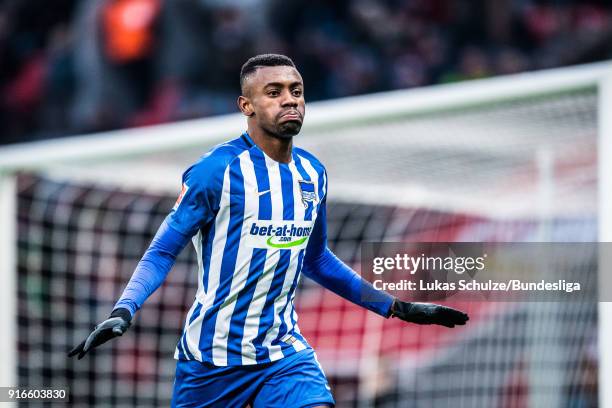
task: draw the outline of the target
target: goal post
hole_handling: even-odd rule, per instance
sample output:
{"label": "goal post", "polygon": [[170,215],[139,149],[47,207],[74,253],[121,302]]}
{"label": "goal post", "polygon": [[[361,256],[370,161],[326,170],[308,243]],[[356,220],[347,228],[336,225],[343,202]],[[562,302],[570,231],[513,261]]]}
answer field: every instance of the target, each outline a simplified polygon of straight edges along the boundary
{"label": "goal post", "polygon": [[[340,257],[356,264],[359,240],[452,239],[487,239],[490,228],[539,222],[535,230],[554,240],[553,225],[543,224],[555,217],[595,217],[599,242],[612,242],[612,116],[612,62],[607,62],[429,87],[308,103],[305,124],[295,143],[317,154],[327,166],[330,177],[329,198],[340,215],[330,221],[330,239]],[[69,298],[71,307],[83,302],[87,293],[95,293],[99,281],[87,281],[87,272],[73,273],[54,283],[52,273],[69,262],[54,257],[53,250],[67,251],[66,245],[49,238],[47,243],[36,242],[34,261],[22,259],[28,249],[17,249],[20,238],[17,215],[22,201],[33,207],[50,199],[47,211],[61,211],[60,217],[35,218],[30,226],[32,235],[58,221],[56,237],[66,237],[82,227],[87,240],[96,234],[115,234],[121,239],[132,233],[120,225],[107,227],[109,217],[117,214],[144,229],[133,232],[142,241],[178,189],[181,171],[210,147],[244,132],[245,118],[237,113],[211,118],[0,147],[0,265],[4,275],[0,289],[0,327],[13,329],[0,338],[0,354],[6,356],[0,369],[0,386],[34,384],[42,374],[19,374],[18,333],[39,333],[26,322],[17,323],[19,295],[24,288],[19,283],[17,264],[40,264],[40,257],[49,257],[54,265],[41,279],[64,300],[73,295],[60,285],[76,279],[79,298]],[[357,380],[373,381],[358,392],[362,407],[373,405],[376,365],[393,365],[393,357],[363,354],[388,352],[391,337],[384,334],[397,328],[375,322],[369,326],[379,330],[357,353]],[[597,307],[599,406],[612,408],[612,391],[603,385],[612,382],[612,354],[603,346],[612,342],[612,303],[599,302]],[[342,344],[338,334],[316,332],[323,319],[319,305],[300,304],[305,311],[302,330],[312,329],[314,344],[324,367],[341,378],[347,370],[333,350],[316,346],[329,343],[320,338],[333,335],[335,344]],[[438,372],[461,364],[436,356],[427,360],[395,368],[409,373],[426,372],[444,379],[443,395],[458,386]],[[122,256],[112,262],[127,269],[134,256],[131,249],[120,249],[105,235],[100,246],[93,238],[86,257]],[[81,335],[82,326],[109,302],[106,298],[87,309],[79,324],[63,322],[59,335],[50,326],[44,331],[56,337]],[[124,388],[110,373],[115,366],[104,367],[103,389],[111,393]],[[147,316],[145,330],[158,346],[162,323]],[[483,338],[468,337],[469,326],[461,333],[462,345],[441,343],[445,350],[479,343]],[[599,251],[600,289],[612,278],[604,269],[611,259]],[[176,282],[156,301],[160,312],[175,312],[176,304],[167,310],[159,305],[176,296]],[[19,189],[18,175],[25,173],[37,175],[26,195]],[[433,406],[431,394],[409,394],[417,406]],[[408,223],[422,216],[424,224],[435,222],[434,230],[405,228]],[[118,276],[99,278],[107,296]],[[491,326],[487,322],[474,327],[479,336],[491,336]],[[110,396],[101,405],[130,406],[125,401]],[[99,226],[90,226],[85,213],[97,214]],[[470,220],[465,235],[456,236],[457,224],[465,225]],[[155,360],[155,369],[168,373],[167,365]],[[163,406],[166,401],[161,397],[145,404]],[[598,203],[593,209],[594,196],[589,189],[594,181]],[[493,384],[488,393],[502,392],[500,384]],[[140,193],[148,196],[142,205],[136,205]],[[342,307],[343,316],[361,316]],[[44,364],[57,362],[57,356],[48,356]],[[547,316],[548,311],[538,310],[533,316]],[[499,358],[514,358],[514,349]],[[470,185],[470,191],[462,191],[461,181]],[[537,321],[526,324],[537,333]],[[49,353],[49,343],[36,352]],[[491,348],[483,358],[496,358]],[[555,381],[564,382],[563,373],[557,373]],[[90,259],[74,259],[76,266]],[[495,221],[483,227],[482,219]],[[71,194],[81,201],[69,202]],[[425,360],[433,354],[423,351]],[[90,391],[98,387],[87,382]],[[350,352],[340,349],[339,357]],[[562,336],[561,325],[554,330]],[[45,303],[35,305],[44,311]],[[491,396],[479,400],[494,401]]]}
{"label": "goal post", "polygon": [[[599,144],[598,148],[599,182],[598,208],[599,230],[599,242],[606,243],[612,243],[612,110],[612,70],[608,70],[601,79],[599,85]],[[599,385],[612,384],[612,354],[606,345],[612,344],[612,302],[599,302],[599,309],[599,381]],[[612,287],[612,251],[599,251],[599,290]],[[612,407],[612,391],[610,387],[600,386],[600,407]],[[599,297],[603,299],[603,292]]]}
{"label": "goal post", "polygon": [[0,339],[0,352],[3,356],[3,363],[0,369],[0,386],[13,386],[17,384],[16,361],[17,356],[16,349],[17,340],[16,301],[17,250],[16,246],[17,229],[16,222],[17,204],[16,206],[17,194],[16,179],[13,173],[0,171],[0,271],[2,278],[0,293],[0,325],[2,332]]}

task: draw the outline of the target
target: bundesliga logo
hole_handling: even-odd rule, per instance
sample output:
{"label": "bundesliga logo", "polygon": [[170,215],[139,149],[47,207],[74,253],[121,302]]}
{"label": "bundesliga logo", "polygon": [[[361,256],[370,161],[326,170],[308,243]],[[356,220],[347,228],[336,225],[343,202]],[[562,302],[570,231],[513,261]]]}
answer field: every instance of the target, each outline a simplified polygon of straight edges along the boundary
{"label": "bundesliga logo", "polygon": [[185,194],[189,188],[190,187],[185,184],[183,182],[181,191],[173,207],[173,210],[176,210],[179,206]]}

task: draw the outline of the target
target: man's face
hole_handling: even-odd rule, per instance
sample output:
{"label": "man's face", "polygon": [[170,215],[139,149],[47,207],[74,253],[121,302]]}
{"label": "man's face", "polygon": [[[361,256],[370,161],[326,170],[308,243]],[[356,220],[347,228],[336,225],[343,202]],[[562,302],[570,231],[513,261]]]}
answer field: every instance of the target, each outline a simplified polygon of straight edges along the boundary
{"label": "man's face", "polygon": [[246,79],[243,92],[248,102],[241,110],[249,109],[258,125],[267,132],[279,138],[290,138],[299,133],[303,122],[305,111],[304,88],[301,76],[295,68],[287,66],[277,66],[273,67],[260,67]]}

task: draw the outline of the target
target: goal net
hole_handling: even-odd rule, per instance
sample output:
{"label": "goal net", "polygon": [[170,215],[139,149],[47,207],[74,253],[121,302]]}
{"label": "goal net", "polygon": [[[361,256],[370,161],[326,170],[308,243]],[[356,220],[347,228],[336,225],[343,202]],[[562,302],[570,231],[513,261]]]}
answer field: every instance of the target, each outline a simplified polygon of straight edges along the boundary
{"label": "goal net", "polygon": [[[598,203],[601,193],[598,160],[602,102],[601,79],[612,68],[608,63],[588,66],[318,103],[309,105],[304,129],[294,142],[314,154],[326,165],[329,177],[328,230],[330,248],[342,259],[359,271],[362,242],[598,242],[600,235]],[[7,148],[1,153],[0,217],[8,225],[0,238],[0,252],[7,275],[0,302],[10,312],[8,324],[14,327],[0,345],[7,359],[0,378],[7,384],[28,387],[68,387],[74,406],[151,407],[169,405],[174,377],[174,348],[195,293],[197,264],[194,251],[184,250],[162,287],[146,302],[127,335],[96,350],[81,361],[66,358],[66,352],[86,336],[94,324],[107,316],[160,223],[173,205],[180,188],[180,173],[211,146],[242,132],[243,118],[231,116]],[[598,354],[598,335],[602,327],[595,296],[574,302],[541,302],[445,301],[471,314],[468,326],[451,329],[403,324],[371,314],[302,278],[296,301],[301,331],[315,350],[332,386],[338,407],[569,407],[597,406],[602,356]],[[597,249],[584,251],[571,267],[579,266],[586,282],[598,282]],[[38,406],[24,400],[20,406]]]}

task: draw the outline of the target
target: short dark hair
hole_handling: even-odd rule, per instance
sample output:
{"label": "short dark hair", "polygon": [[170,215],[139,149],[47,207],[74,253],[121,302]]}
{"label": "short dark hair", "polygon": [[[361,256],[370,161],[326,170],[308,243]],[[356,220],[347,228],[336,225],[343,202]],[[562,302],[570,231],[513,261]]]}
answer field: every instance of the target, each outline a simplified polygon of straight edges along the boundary
{"label": "short dark hair", "polygon": [[247,77],[261,67],[288,66],[295,68],[295,65],[289,57],[279,54],[261,54],[249,58],[242,66],[240,74],[240,85],[242,90],[244,91],[244,84]]}

